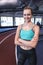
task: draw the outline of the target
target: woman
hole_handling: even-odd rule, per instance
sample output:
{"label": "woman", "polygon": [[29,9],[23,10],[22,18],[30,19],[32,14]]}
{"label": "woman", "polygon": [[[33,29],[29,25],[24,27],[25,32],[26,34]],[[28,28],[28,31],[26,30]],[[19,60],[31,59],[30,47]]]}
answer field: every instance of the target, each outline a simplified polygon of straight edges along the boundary
{"label": "woman", "polygon": [[32,14],[32,9],[29,7],[25,7],[23,11],[24,23],[24,24],[18,26],[15,37],[15,44],[18,45],[19,45],[19,49],[18,60],[18,65],[24,65],[24,64],[27,58],[29,61],[29,65],[36,65],[36,55],[35,48],[38,42],[39,34],[39,26],[36,25],[31,22]]}

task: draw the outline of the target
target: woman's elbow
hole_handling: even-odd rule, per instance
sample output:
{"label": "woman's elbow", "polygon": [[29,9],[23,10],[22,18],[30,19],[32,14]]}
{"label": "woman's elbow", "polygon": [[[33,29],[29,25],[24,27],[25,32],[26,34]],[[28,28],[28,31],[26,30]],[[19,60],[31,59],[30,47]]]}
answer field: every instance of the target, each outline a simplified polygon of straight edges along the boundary
{"label": "woman's elbow", "polygon": [[14,44],[17,45],[17,42],[15,40]]}
{"label": "woman's elbow", "polygon": [[16,45],[18,45],[19,41],[17,40],[15,40],[14,43]]}
{"label": "woman's elbow", "polygon": [[17,40],[14,40],[14,44],[17,45]]}
{"label": "woman's elbow", "polygon": [[38,41],[34,41],[36,42],[33,42],[32,47],[35,48],[36,48]]}

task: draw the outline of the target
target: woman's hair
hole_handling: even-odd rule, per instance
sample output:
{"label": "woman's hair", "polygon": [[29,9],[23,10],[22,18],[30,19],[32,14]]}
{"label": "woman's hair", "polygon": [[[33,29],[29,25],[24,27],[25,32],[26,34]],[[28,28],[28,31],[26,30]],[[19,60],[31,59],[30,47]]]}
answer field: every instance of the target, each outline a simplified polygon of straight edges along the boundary
{"label": "woman's hair", "polygon": [[32,15],[33,13],[33,11],[31,7],[27,6],[26,6],[23,11],[27,9],[31,10]]}

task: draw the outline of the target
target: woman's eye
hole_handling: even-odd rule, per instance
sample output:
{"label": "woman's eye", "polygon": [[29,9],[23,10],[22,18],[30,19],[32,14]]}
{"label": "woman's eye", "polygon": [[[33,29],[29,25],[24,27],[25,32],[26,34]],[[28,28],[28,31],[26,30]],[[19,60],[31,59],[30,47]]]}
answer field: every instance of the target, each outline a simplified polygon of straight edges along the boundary
{"label": "woman's eye", "polygon": [[26,16],[26,14],[23,15]]}

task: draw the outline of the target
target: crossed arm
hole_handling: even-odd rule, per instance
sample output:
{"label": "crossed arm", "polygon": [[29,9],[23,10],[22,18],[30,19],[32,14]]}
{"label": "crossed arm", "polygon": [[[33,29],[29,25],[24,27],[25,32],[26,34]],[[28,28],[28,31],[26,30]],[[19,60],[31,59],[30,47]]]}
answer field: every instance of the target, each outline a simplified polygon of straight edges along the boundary
{"label": "crossed arm", "polygon": [[16,33],[14,41],[15,46],[16,45],[23,46],[24,45],[20,40],[19,35],[21,27],[21,25],[17,27]]}
{"label": "crossed arm", "polygon": [[39,26],[36,25],[34,28],[35,35],[34,36],[32,40],[30,41],[26,41],[19,38],[19,27],[16,33],[15,41],[16,43],[15,44],[19,45],[23,45],[29,47],[29,46],[35,48],[38,42],[39,34],[39,30],[40,32]]}

